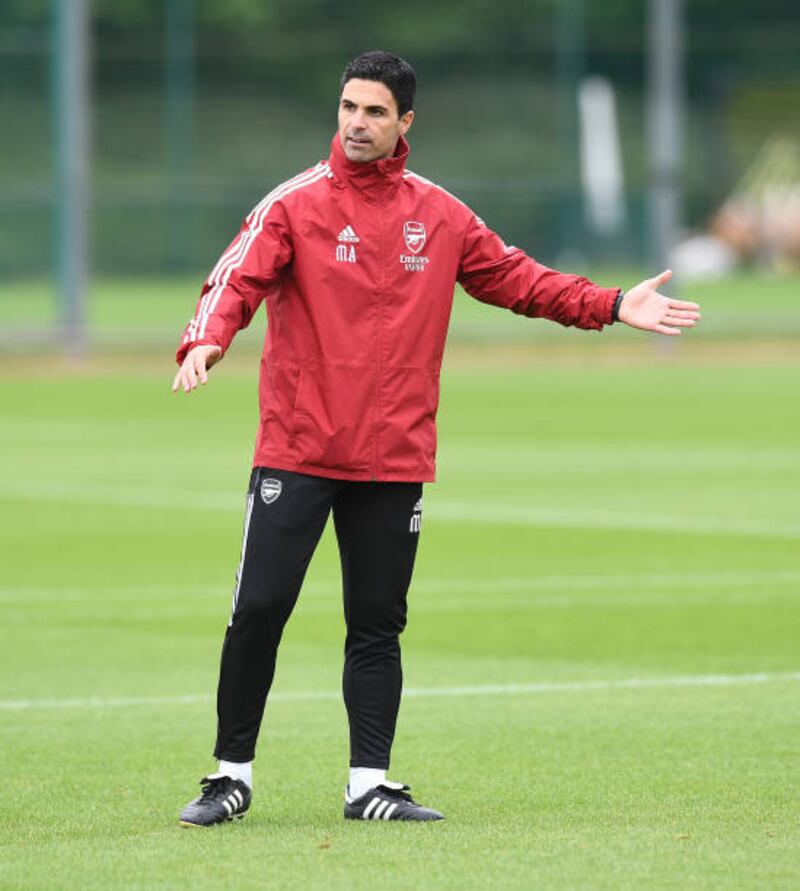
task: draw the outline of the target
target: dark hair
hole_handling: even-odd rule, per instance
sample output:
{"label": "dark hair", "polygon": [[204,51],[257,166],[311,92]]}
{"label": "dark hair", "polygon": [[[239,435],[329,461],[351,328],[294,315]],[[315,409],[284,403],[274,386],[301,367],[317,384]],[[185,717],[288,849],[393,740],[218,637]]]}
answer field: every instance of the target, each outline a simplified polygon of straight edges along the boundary
{"label": "dark hair", "polygon": [[413,108],[416,85],[416,75],[411,65],[400,57],[382,50],[373,50],[361,54],[350,61],[345,68],[340,84],[340,92],[349,80],[354,78],[381,82],[390,90],[397,104],[399,117]]}

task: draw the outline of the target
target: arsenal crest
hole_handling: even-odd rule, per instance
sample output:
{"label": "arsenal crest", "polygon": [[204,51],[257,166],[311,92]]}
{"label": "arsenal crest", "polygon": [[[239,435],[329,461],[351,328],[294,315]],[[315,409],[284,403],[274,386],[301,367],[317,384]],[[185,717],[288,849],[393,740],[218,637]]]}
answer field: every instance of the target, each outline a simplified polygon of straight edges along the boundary
{"label": "arsenal crest", "polygon": [[273,478],[263,480],[260,489],[260,493],[263,503],[268,505],[277,500],[281,493],[282,489],[282,482]]}
{"label": "arsenal crest", "polygon": [[406,247],[414,254],[418,254],[424,247],[426,240],[426,233],[424,223],[415,221],[407,221],[404,225],[404,239]]}

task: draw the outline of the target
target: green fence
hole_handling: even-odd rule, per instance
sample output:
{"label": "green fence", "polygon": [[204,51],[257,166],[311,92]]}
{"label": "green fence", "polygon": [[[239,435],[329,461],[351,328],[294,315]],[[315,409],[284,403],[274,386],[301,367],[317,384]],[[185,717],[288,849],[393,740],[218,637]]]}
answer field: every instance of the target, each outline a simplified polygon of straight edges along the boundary
{"label": "green fence", "polygon": [[[467,0],[456,7],[439,0],[396,2],[298,0],[257,3],[214,0],[96,0],[91,6],[91,270],[101,276],[203,275],[248,211],[270,187],[326,155],[334,125],[338,75],[347,59],[362,49],[382,46],[406,56],[418,69],[419,87],[410,166],[459,195],[509,240],[551,264],[642,263],[646,242],[646,4],[636,0],[595,3],[584,0]],[[698,229],[737,183],[766,139],[779,133],[800,140],[800,30],[793,2],[687,0],[686,8],[686,153],[683,174],[685,220]],[[19,279],[51,280],[54,266],[54,198],[53,19],[57,0],[6,0],[0,8],[0,263],[2,294]],[[607,77],[615,89],[624,160],[626,224],[614,239],[597,239],[584,224],[577,155],[575,86],[586,73]]]}

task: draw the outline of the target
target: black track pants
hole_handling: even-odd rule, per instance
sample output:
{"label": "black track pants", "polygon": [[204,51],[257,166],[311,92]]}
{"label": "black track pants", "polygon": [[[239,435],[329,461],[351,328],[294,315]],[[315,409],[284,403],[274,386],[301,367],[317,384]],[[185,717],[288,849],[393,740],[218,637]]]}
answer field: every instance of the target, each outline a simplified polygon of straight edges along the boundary
{"label": "black track pants", "polygon": [[347,629],[342,689],[349,718],[351,766],[388,768],[402,686],[399,636],[406,623],[406,596],[412,574],[420,527],[422,484],[341,481],[261,467],[253,470],[249,487],[242,550],[231,619],[223,644],[218,691],[218,731],[214,757],[235,762],[252,760],[266,700],[274,675],[276,656],[283,629],[296,602],[308,566],[332,509],[342,565],[344,608]]}

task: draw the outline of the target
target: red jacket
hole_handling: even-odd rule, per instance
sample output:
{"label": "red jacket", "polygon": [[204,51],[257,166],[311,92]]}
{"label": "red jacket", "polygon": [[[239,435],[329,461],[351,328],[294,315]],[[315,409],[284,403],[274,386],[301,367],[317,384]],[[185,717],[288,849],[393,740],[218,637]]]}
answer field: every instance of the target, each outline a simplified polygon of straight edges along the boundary
{"label": "red jacket", "polygon": [[188,324],[176,356],[179,364],[194,345],[214,344],[226,351],[237,331],[247,326],[262,300],[266,300],[268,321],[260,375],[260,423],[253,464],[315,475],[352,480],[433,481],[435,472],[436,430],[440,370],[456,280],[475,298],[532,317],[546,317],[566,325],[597,329],[610,322],[617,289],[600,288],[584,278],[552,271],[504,242],[456,197],[405,168],[409,145],[401,137],[393,157],[365,164],[348,161],[335,135],[330,158],[276,188],[256,206],[205,282],[194,318]]}

